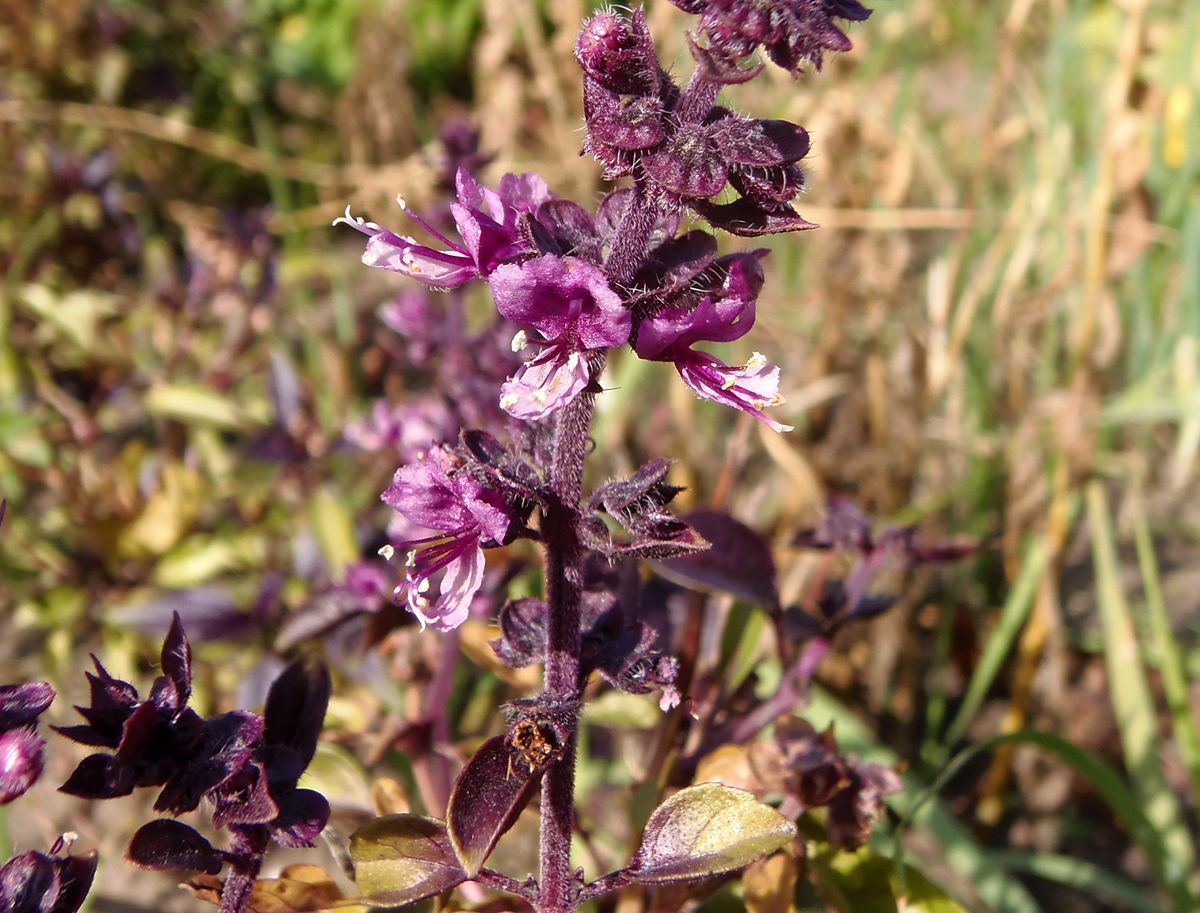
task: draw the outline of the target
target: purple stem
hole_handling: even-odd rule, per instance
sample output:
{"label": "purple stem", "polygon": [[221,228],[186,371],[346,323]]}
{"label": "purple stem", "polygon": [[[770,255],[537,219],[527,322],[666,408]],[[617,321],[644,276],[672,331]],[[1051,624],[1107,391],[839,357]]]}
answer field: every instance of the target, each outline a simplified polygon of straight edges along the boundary
{"label": "purple stem", "polygon": [[536,883],[531,879],[524,881],[519,881],[509,876],[487,868],[482,868],[473,880],[495,890],[522,897],[532,904],[536,904],[538,899]]}
{"label": "purple stem", "polygon": [[[549,607],[544,694],[551,702],[577,701],[581,690],[580,669],[581,638],[580,615],[585,550],[579,540],[576,528],[595,394],[585,392],[558,414],[550,476],[552,495],[550,506],[543,510],[541,529],[544,557],[546,601]],[[574,717],[567,717],[561,756],[546,772],[541,785],[540,872],[537,905],[538,913],[570,913],[580,902],[570,864],[571,840],[574,828],[574,793],[577,729]],[[612,282],[629,282],[645,260],[648,241],[656,219],[656,208],[639,182],[604,266]],[[602,352],[589,363],[589,376],[597,379],[605,363]]]}
{"label": "purple stem", "polygon": [[[542,533],[544,552],[546,595],[549,608],[544,693],[552,702],[577,700],[580,688],[580,609],[583,550],[577,536],[576,523],[586,452],[586,444],[593,408],[593,395],[585,392],[560,413],[555,431],[554,454],[550,475],[554,498],[549,508],[543,512]],[[567,913],[575,907],[570,864],[570,851],[574,812],[574,785],[576,754],[576,726],[570,717],[560,758],[544,774],[541,798],[540,867],[539,913]],[[594,359],[592,369],[598,371],[602,362]]]}
{"label": "purple stem", "polygon": [[231,850],[231,870],[222,889],[219,913],[244,913],[248,911],[252,892],[262,866],[262,862],[270,840],[270,833],[266,827],[252,826],[234,829]]}

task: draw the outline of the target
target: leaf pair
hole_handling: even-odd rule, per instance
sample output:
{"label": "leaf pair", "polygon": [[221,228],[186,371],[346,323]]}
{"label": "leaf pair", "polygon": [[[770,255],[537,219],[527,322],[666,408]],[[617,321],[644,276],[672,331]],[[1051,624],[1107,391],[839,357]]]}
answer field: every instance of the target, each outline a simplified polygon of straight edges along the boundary
{"label": "leaf pair", "polygon": [[[479,875],[485,861],[501,836],[511,827],[532,796],[544,767],[557,755],[557,748],[536,723],[525,719],[508,734],[490,738],[474,754],[457,778],[447,812],[447,822],[407,813],[379,818],[358,830],[351,838],[350,851],[355,864],[356,880],[365,902],[381,907],[398,907],[441,893]],[[531,726],[541,740],[529,737]]]}
{"label": "leaf pair", "polygon": [[[449,827],[439,821],[414,815],[395,815],[377,819],[353,834],[350,848],[363,901],[379,907],[398,907],[448,890],[476,876],[498,838],[515,819],[535,778],[517,775],[506,779],[498,766],[512,751],[504,736],[488,741],[463,771],[451,802]],[[593,883],[595,897],[618,884],[634,881],[654,885],[696,880],[741,869],[790,843],[797,833],[792,822],[745,791],[716,783],[704,783],[676,792],[652,814],[646,826],[641,846],[626,869]]]}

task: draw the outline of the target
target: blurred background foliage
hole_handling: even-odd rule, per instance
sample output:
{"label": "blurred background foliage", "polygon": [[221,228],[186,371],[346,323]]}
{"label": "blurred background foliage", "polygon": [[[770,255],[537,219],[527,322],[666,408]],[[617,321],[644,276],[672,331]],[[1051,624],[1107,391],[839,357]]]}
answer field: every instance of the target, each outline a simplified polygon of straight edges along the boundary
{"label": "blurred background foliage", "polygon": [[[932,783],[940,792],[897,831],[930,876],[977,910],[1173,910],[1194,884],[1200,769],[1200,130],[1200,6],[1187,0],[881,0],[870,22],[853,30],[856,49],[797,82],[775,71],[734,107],[804,123],[815,140],[802,212],[823,229],[776,240],[752,345],[783,366],[793,434],[777,437],[693,398],[658,365],[627,358],[612,365],[596,428],[599,470],[626,471],[650,455],[673,455],[688,505],[721,505],[771,537],[785,601],[801,600],[822,565],[788,544],[840,492],[884,519],[980,538],[989,547],[954,571],[905,582],[900,607],[841,641],[822,669],[813,715],[836,720],[843,745],[903,760],[911,778],[896,813],[906,816]],[[357,239],[327,227],[344,206],[398,226],[394,194],[432,209],[439,125],[461,116],[480,129],[491,180],[508,170],[539,170],[559,194],[592,201],[602,189],[595,166],[579,156],[581,101],[571,50],[582,0],[222,0],[205,4],[127,0],[7,0],[0,14],[0,489],[10,506],[0,537],[1,677],[48,677],[75,698],[83,655],[95,649],[122,678],[144,673],[171,607],[185,603],[222,620],[199,647],[204,701],[261,696],[281,626],[377,547],[387,516],[377,500],[396,459],[347,446],[342,430],[378,398],[417,395],[376,312],[400,286],[359,266]],[[405,764],[387,740],[408,711],[403,672],[443,648],[405,627],[375,652],[346,657],[326,756],[328,785],[349,807],[372,804],[364,761],[380,776]],[[456,674],[455,725],[464,740],[488,733],[499,700],[531,684],[462,666]],[[772,657],[752,606],[719,597],[726,652],[770,682]],[[66,827],[118,847],[131,827],[80,823],[87,812],[49,797],[16,838],[41,844]],[[663,1],[648,8],[664,53],[686,72],[682,14]],[[116,850],[106,869],[105,910],[127,882]],[[181,903],[161,880],[149,881],[147,907]],[[487,632],[465,628],[461,648],[479,662]],[[656,724],[622,710],[614,718],[642,733]],[[583,784],[618,775],[598,762]],[[1097,770],[1113,773],[1123,793],[1104,788]]]}

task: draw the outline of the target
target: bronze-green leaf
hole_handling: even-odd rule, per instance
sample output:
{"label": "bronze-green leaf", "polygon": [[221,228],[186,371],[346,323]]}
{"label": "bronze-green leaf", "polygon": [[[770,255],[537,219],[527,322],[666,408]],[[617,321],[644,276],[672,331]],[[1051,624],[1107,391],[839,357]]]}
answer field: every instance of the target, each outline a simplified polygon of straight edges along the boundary
{"label": "bronze-green leaf", "polygon": [[350,839],[350,854],[354,861],[356,881],[363,902],[376,907],[392,908],[402,906],[441,893],[466,881],[468,876],[459,863],[443,822],[413,814],[400,814],[378,818],[356,831]]}
{"label": "bronze-green leaf", "polygon": [[703,783],[682,790],[672,796],[651,815],[643,834],[642,844],[629,867],[632,874],[642,883],[658,883],[699,878],[742,868],[791,842],[796,832],[794,824],[772,808],[757,801],[751,793],[716,783]]}

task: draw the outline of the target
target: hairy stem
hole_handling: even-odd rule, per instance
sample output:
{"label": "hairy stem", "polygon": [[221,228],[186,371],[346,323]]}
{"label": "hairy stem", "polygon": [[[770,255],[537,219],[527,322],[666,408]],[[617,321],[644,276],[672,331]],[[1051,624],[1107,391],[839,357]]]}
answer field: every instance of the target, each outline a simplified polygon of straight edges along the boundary
{"label": "hairy stem", "polygon": [[268,828],[257,826],[235,829],[231,847],[234,857],[231,863],[231,870],[221,891],[219,913],[246,913],[249,909],[251,894],[261,869],[263,857],[270,842]]}
{"label": "hairy stem", "polygon": [[[550,474],[552,497],[550,506],[543,510],[541,536],[543,544],[546,600],[549,608],[544,695],[549,702],[577,702],[581,687],[580,662],[581,642],[580,617],[585,551],[578,537],[577,523],[595,394],[587,391],[562,410],[557,418]],[[574,820],[574,791],[577,731],[575,713],[563,714],[564,727],[560,758],[549,767],[542,780],[539,891],[537,907],[539,913],[570,913],[580,902],[579,892],[573,881],[569,857]],[[641,182],[637,184],[620,229],[614,238],[604,267],[611,281],[622,283],[630,281],[645,260],[647,245],[656,219],[656,208]],[[599,352],[590,359],[589,376],[595,380],[603,369],[605,356]]]}
{"label": "hairy stem", "polygon": [[[582,589],[583,551],[575,530],[594,396],[585,392],[561,412],[556,428],[551,480],[554,496],[552,505],[544,512],[542,535],[544,546],[546,594],[549,611],[544,693],[551,701],[575,701],[580,691],[580,604]],[[548,769],[542,781],[539,913],[568,913],[574,905],[570,867],[570,847],[573,828],[576,731],[573,714],[566,716],[567,728],[560,758]],[[601,363],[592,363],[597,373]]]}

